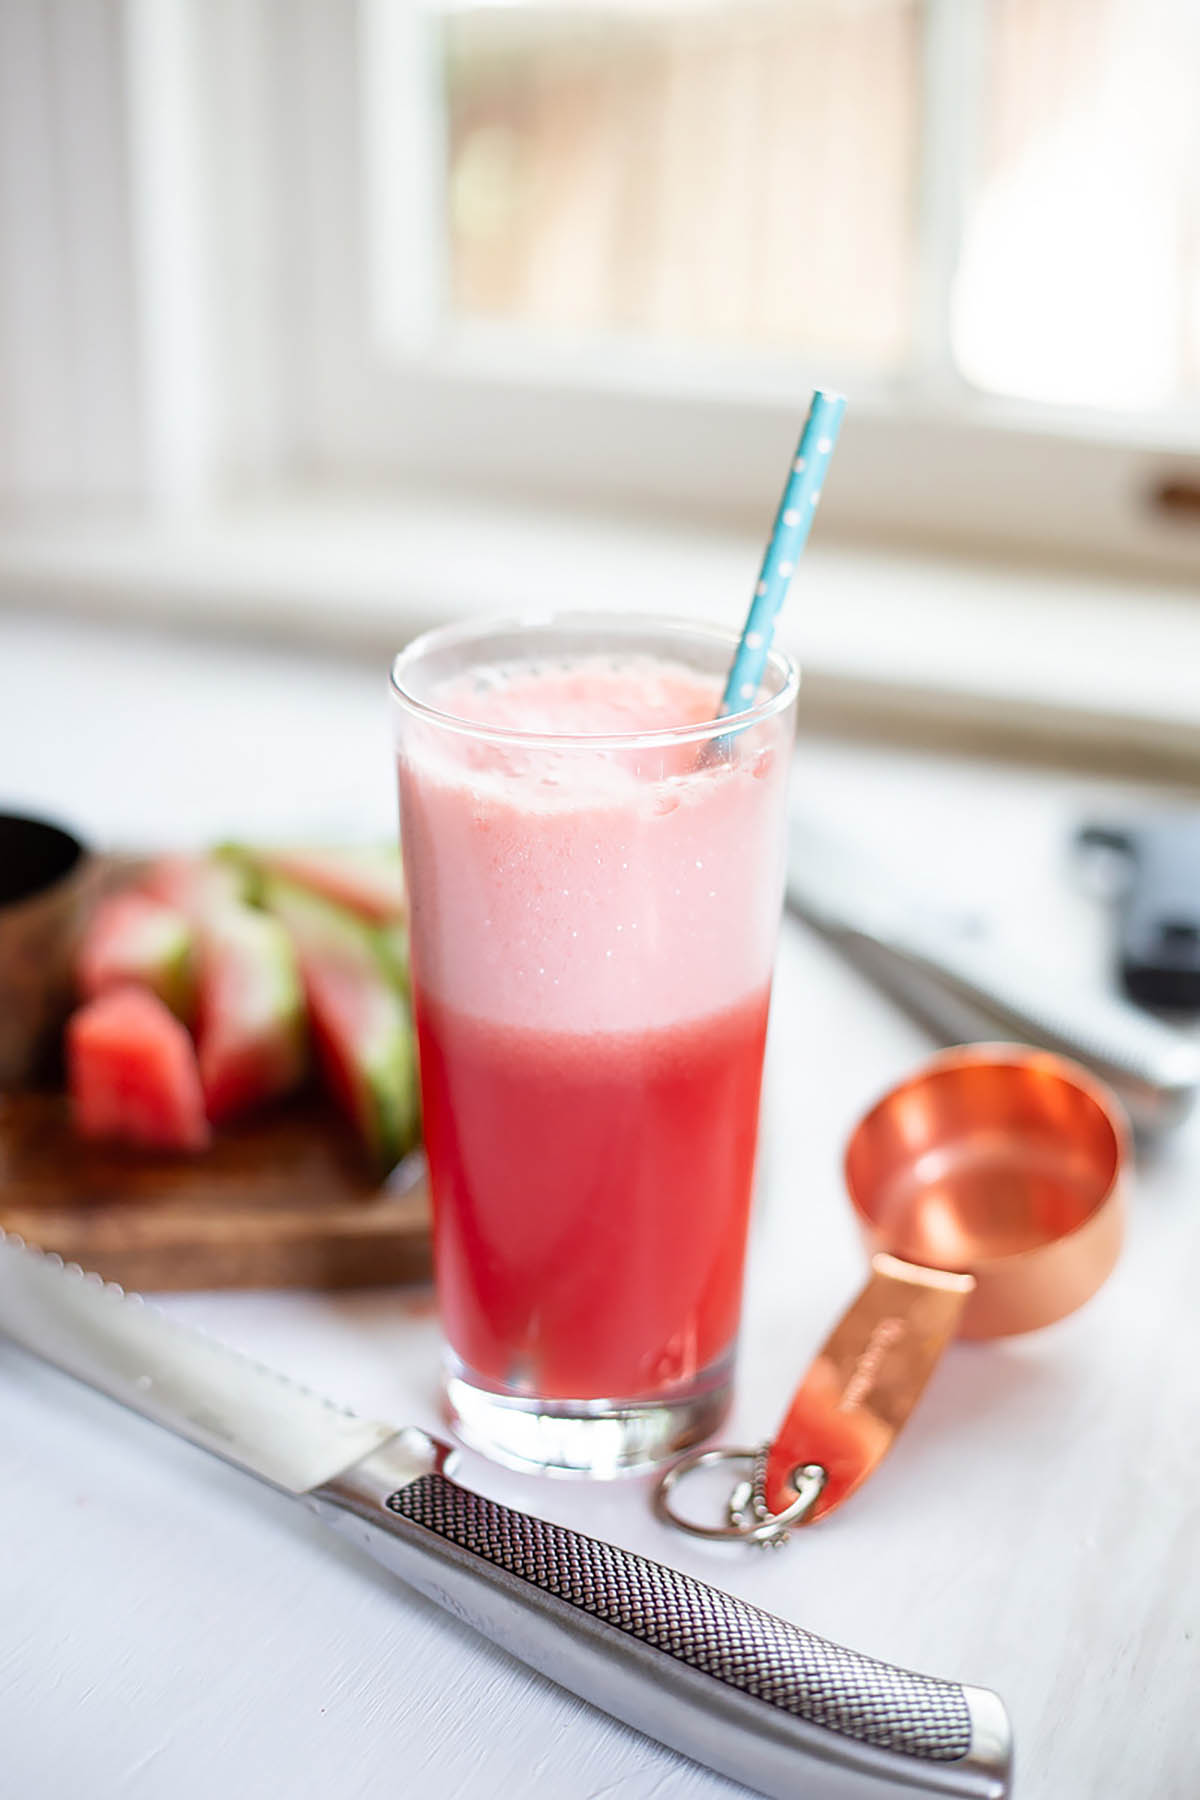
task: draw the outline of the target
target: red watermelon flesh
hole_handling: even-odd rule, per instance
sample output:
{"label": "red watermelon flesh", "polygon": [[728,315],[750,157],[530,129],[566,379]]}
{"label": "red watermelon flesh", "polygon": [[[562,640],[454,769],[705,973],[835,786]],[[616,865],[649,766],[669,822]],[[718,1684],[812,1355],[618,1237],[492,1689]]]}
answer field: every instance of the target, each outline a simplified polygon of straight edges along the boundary
{"label": "red watermelon flesh", "polygon": [[186,1020],[191,1016],[195,990],[195,940],[191,926],[182,914],[138,892],[123,892],[102,902],[89,920],[78,955],[76,973],[80,993],[87,1000],[113,987],[131,984],[147,987],[158,995],[177,1016]]}
{"label": "red watermelon flesh", "polygon": [[198,1061],[208,1117],[214,1122],[239,1116],[297,1086],[305,1071],[306,1034],[303,991],[296,959],[287,931],[276,919],[247,907],[235,906],[213,915],[204,926],[198,1034]]}
{"label": "red watermelon flesh", "polygon": [[158,996],[143,988],[129,986],[110,989],[80,1008],[68,1022],[66,1041],[68,1083],[75,1126],[82,1135],[160,1149],[187,1151],[204,1149],[211,1139],[195,1052],[189,1033]]}

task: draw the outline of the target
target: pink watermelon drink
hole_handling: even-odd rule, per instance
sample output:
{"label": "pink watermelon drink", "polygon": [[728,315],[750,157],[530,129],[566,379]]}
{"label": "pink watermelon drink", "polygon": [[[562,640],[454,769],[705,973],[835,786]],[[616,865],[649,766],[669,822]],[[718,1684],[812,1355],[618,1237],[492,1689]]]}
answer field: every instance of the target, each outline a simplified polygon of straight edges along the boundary
{"label": "pink watermelon drink", "polygon": [[689,627],[564,618],[547,626],[450,630],[423,639],[397,661],[401,804],[426,1143],[433,1185],[438,1296],[449,1347],[448,1404],[462,1435],[506,1459],[600,1471],[650,1460],[713,1427],[726,1405],[738,1322],[770,977],[782,890],[784,807],[796,674],[781,657],[735,732],[713,724],[733,639]]}

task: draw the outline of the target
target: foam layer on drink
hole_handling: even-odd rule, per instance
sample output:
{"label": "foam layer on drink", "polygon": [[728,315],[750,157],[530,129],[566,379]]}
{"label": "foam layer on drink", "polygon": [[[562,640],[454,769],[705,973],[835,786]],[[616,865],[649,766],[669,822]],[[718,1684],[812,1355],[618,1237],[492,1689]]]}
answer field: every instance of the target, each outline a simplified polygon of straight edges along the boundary
{"label": "foam layer on drink", "polygon": [[[677,664],[646,657],[582,656],[568,663],[515,663],[456,677],[427,696],[438,711],[498,733],[490,738],[422,722],[407,729],[400,771],[406,861],[413,896],[413,964],[418,987],[438,1002],[481,1020],[548,1031],[629,1031],[702,1017],[761,992],[769,977],[782,887],[783,798],[791,720],[767,720],[734,736],[729,757],[702,759],[703,742],[612,744],[622,734],[669,731],[711,720],[719,709],[718,685]],[[570,734],[570,742],[522,745],[502,733]]]}
{"label": "foam layer on drink", "polygon": [[720,687],[684,666],[650,656],[624,653],[610,657],[593,655],[557,660],[533,660],[497,664],[454,679],[437,690],[434,705],[468,722],[527,734],[607,737],[654,731],[674,731],[714,719],[719,711]]}

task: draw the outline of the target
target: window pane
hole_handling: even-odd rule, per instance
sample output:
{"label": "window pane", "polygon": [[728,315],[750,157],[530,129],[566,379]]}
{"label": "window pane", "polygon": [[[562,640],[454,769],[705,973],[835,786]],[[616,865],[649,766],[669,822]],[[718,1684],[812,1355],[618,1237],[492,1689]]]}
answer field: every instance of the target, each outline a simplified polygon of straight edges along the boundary
{"label": "window pane", "polygon": [[1200,400],[1200,7],[1195,0],[987,0],[988,30],[980,178],[970,210],[954,297],[953,347],[960,367],[972,382],[996,392],[1044,401],[1141,410]]}
{"label": "window pane", "polygon": [[457,314],[573,333],[616,333],[810,352],[881,372],[903,364],[910,340],[919,95],[919,0],[619,0],[590,5],[482,5],[450,12],[444,20],[451,292]]}

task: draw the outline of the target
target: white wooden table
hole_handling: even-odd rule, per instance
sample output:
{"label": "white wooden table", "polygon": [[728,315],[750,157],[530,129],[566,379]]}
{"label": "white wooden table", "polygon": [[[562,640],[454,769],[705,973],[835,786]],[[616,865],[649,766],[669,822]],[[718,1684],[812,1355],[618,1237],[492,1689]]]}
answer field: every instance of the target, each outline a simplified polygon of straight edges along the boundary
{"label": "white wooden table", "polygon": [[[710,1800],[739,1791],[574,1701],[323,1535],[303,1511],[0,1343],[0,1794],[7,1800],[230,1800],[559,1795],[584,1800]],[[996,1687],[1013,1713],[1022,1800],[1184,1800],[1200,1791],[1193,1731],[1200,1656],[1200,1119],[1138,1172],[1126,1254],[1105,1291],[1077,1317],[1029,1339],[953,1349],[894,1455],[843,1512],[774,1555],[708,1550],[655,1524],[644,1481],[594,1487],[517,1478],[468,1458],[465,1478],[491,1494],[669,1561],[849,1645],[902,1664]],[[237,834],[388,832],[393,811],[381,669],[10,615],[0,618],[0,803],[53,810],[109,843],[186,842]],[[839,1188],[838,1147],[863,1104],[928,1051],[927,1040],[796,924],[783,929],[769,1056],[761,1195],[754,1231],[739,1396],[729,1436],[754,1440],[773,1425],[794,1379],[861,1275],[860,1253]],[[1100,968],[1102,920],[1068,881],[1062,842],[1080,811],[1137,797],[1078,777],[808,740],[800,748],[795,795],[925,869],[931,882],[1003,914],[1012,940],[1042,944],[1067,967]],[[355,1296],[208,1294],[172,1298],[169,1309],[371,1414],[433,1426],[437,1333],[427,1292],[382,1291]]]}

